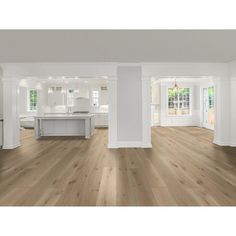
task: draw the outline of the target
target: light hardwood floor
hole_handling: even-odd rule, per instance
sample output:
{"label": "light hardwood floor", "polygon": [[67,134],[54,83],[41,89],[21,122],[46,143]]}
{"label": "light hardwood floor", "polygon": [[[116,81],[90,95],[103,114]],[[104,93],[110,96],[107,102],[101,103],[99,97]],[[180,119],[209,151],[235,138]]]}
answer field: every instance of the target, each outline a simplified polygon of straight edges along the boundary
{"label": "light hardwood floor", "polygon": [[64,138],[60,137],[46,138],[36,141],[33,136],[33,130],[22,130],[21,135],[22,146],[14,150],[0,150],[0,205],[31,206],[35,205],[84,206],[162,206],[166,205],[183,206],[208,205],[236,205],[236,148],[222,147],[212,144],[213,132],[205,129],[194,127],[178,127],[174,128],[154,127],[152,131],[153,149],[142,149],[136,148],[107,150],[107,129],[98,129],[93,137],[89,140],[75,138]]}

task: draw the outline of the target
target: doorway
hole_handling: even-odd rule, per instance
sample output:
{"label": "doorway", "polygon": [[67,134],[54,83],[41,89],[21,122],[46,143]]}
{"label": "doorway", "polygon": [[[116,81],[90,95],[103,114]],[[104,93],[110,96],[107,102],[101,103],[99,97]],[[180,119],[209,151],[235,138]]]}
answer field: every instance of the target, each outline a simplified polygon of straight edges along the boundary
{"label": "doorway", "polygon": [[203,88],[203,127],[214,130],[215,113],[214,104],[215,91],[214,86],[209,86],[211,87]]}

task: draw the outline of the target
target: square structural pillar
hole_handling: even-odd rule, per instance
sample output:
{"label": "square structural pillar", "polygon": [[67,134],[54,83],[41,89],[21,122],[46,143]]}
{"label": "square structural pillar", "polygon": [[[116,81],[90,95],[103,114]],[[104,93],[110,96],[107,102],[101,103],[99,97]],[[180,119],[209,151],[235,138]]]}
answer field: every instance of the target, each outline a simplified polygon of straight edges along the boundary
{"label": "square structural pillar", "polygon": [[230,133],[230,120],[231,122],[230,114],[231,110],[230,103],[230,79],[227,77],[222,77],[214,79],[215,89],[215,115],[214,140],[213,142],[218,145],[223,146],[230,146],[231,142]]}
{"label": "square structural pillar", "polygon": [[109,102],[108,100],[109,106],[109,110],[108,117],[109,126],[108,133],[109,131],[108,138],[108,148],[117,148],[117,78],[115,77],[109,77],[108,88],[108,96]]}
{"label": "square structural pillar", "polygon": [[3,85],[3,121],[4,119],[3,126],[3,131],[4,129],[3,136],[3,149],[13,149],[19,146],[20,146],[20,135],[19,114],[19,83],[18,79],[8,78],[4,78],[2,79]]}
{"label": "square structural pillar", "polygon": [[143,77],[142,80],[142,123],[142,147],[145,148],[150,148],[152,147],[151,140],[151,78],[149,77]]}

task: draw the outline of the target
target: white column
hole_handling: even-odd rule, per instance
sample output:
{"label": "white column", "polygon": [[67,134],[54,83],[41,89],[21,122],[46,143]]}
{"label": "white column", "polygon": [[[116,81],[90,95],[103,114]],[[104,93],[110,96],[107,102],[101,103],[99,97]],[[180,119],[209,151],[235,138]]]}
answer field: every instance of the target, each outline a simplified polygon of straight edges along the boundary
{"label": "white column", "polygon": [[230,146],[236,147],[236,91],[236,77],[232,77],[231,80],[231,86],[230,84],[231,92],[231,97],[230,101],[231,109],[230,113],[231,121],[231,125],[230,129],[231,135],[230,133],[231,139]]}
{"label": "white column", "polygon": [[108,134],[108,148],[116,148],[117,146],[117,78],[115,77],[109,77],[108,90],[108,94],[109,102],[108,100],[109,108],[109,114],[108,121],[109,125]]}
{"label": "white column", "polygon": [[143,138],[142,143],[142,147],[150,148],[152,147],[151,140],[151,79],[146,77],[144,78],[142,78],[142,127],[142,136]]}
{"label": "white column", "polygon": [[167,100],[167,87],[164,83],[160,83],[160,126],[166,126],[166,116],[167,112],[166,108]]}
{"label": "white column", "polygon": [[230,79],[227,77],[220,77],[222,78],[217,78],[214,80],[215,84],[215,118],[214,139],[214,143],[219,145],[221,146],[225,146],[230,145],[230,119]]}
{"label": "white column", "polygon": [[4,124],[3,145],[3,149],[12,149],[17,147],[20,146],[20,132],[19,127],[20,129],[19,120],[19,82],[17,79],[9,78],[3,78],[3,114]]}

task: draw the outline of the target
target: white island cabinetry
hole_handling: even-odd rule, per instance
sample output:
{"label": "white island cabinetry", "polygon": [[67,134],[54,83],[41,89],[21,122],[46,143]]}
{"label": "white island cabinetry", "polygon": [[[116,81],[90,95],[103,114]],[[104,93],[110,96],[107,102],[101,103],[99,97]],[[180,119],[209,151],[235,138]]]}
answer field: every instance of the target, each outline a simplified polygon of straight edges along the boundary
{"label": "white island cabinetry", "polygon": [[42,136],[83,136],[87,139],[89,139],[92,135],[94,131],[94,115],[92,114],[77,114],[75,115],[50,115],[36,116],[35,119],[35,135],[36,139],[40,138]]}

